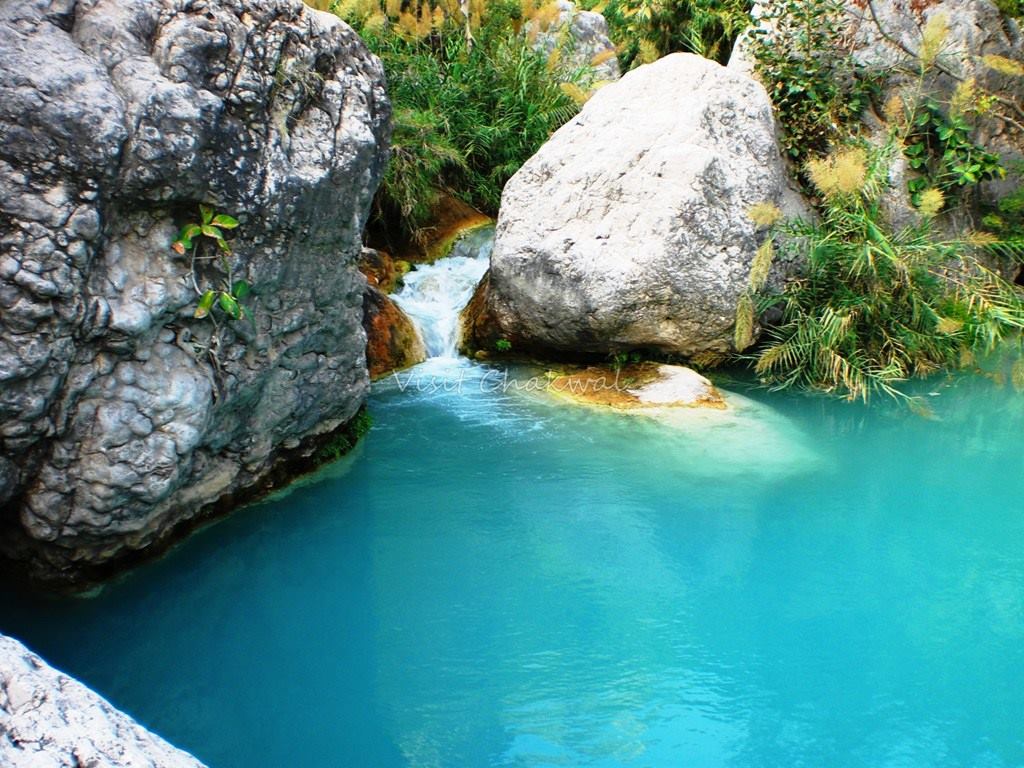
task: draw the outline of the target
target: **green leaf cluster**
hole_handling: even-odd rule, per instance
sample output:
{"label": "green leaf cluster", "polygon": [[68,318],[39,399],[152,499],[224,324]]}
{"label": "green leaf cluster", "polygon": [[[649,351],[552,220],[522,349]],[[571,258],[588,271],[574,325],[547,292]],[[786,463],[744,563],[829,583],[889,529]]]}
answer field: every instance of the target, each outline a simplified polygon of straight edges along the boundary
{"label": "green leaf cluster", "polygon": [[790,157],[799,164],[816,153],[823,153],[848,133],[878,91],[879,75],[859,68],[850,54],[844,53],[842,44],[844,4],[839,0],[781,0],[765,5],[757,27],[752,31],[750,42],[758,73],[768,91],[781,127],[783,148]]}
{"label": "green leaf cluster", "polygon": [[947,237],[934,230],[929,219],[893,232],[882,214],[880,200],[897,147],[895,136],[886,146],[865,152],[871,161],[861,190],[824,195],[819,220],[788,222],[781,227],[778,247],[806,258],[807,268],[800,278],[790,282],[781,294],[764,297],[758,309],[781,311],[781,322],[767,331],[765,341],[754,357],[755,371],[774,388],[803,387],[863,400],[878,392],[906,399],[900,383],[913,376],[962,367],[1024,329],[1024,302],[1018,290],[985,265],[984,253],[998,248],[993,238],[981,236]]}
{"label": "green leaf cluster", "polygon": [[237,321],[248,314],[248,310],[240,304],[250,291],[250,285],[245,281],[239,280],[232,283],[230,287],[225,287],[219,290],[209,289],[202,294],[194,313],[194,318],[201,319],[209,316],[215,305],[219,307],[227,316]]}
{"label": "green leaf cluster", "polygon": [[179,253],[184,254],[195,246],[194,240],[198,237],[206,237],[215,242],[222,252],[231,253],[230,247],[225,239],[223,230],[233,230],[240,224],[235,218],[224,214],[216,214],[211,206],[200,204],[201,221],[185,224],[172,246]]}
{"label": "green leaf cluster", "polygon": [[199,207],[200,221],[187,223],[182,227],[177,238],[172,244],[172,249],[182,255],[191,254],[193,285],[196,278],[196,259],[204,241],[214,243],[218,250],[224,275],[220,287],[203,290],[193,314],[196,319],[211,317],[215,308],[219,308],[229,319],[240,320],[247,315],[251,320],[251,314],[240,302],[250,293],[251,287],[245,280],[232,280],[230,267],[226,258],[233,252],[225,237],[225,230],[235,230],[239,225],[239,221],[230,215],[218,213],[210,206],[201,203]]}
{"label": "green leaf cluster", "polygon": [[921,174],[907,182],[915,206],[919,203],[921,193],[930,188],[937,188],[949,197],[959,194],[985,180],[1005,177],[1006,173],[997,154],[987,151],[971,139],[972,128],[963,115],[956,114],[932,98],[924,98],[917,107],[905,144],[904,153],[911,168]]}

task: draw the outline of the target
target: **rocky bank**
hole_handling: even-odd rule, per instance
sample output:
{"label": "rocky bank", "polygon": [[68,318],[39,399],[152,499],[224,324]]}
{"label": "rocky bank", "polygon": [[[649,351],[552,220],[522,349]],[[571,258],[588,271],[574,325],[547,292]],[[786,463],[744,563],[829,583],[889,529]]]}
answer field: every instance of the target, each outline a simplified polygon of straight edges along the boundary
{"label": "rocky bank", "polygon": [[[64,584],[86,579],[151,547],[209,511],[224,511],[303,460],[357,413],[369,388],[362,323],[365,279],[357,269],[364,223],[387,156],[389,111],[382,68],[347,24],[293,0],[27,0],[0,3],[0,264],[0,547],[21,574]],[[181,226],[197,218],[200,203],[238,219],[226,261],[207,248],[196,261],[171,249]],[[200,293],[241,280],[252,286],[239,319],[215,305],[208,318],[194,317]]]}
{"label": "rocky bank", "polygon": [[54,768],[85,766],[108,768],[203,768],[201,763],[147,730],[80,683],[54,669],[14,639],[0,635],[0,764],[13,767]]}

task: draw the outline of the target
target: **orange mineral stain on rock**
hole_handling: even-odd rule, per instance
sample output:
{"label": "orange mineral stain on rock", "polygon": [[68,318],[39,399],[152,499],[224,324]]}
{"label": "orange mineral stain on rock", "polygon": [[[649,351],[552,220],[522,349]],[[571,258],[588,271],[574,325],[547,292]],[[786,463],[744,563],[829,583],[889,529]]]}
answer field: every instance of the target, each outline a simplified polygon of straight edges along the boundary
{"label": "orange mineral stain on rock", "polygon": [[412,243],[398,254],[402,259],[416,263],[431,263],[448,255],[456,241],[465,233],[494,223],[493,219],[458,199],[448,195],[441,195],[433,210],[431,218],[432,224],[423,230],[423,235],[418,242]]}
{"label": "orange mineral stain on rock", "polygon": [[426,359],[426,350],[416,330],[408,316],[386,295],[372,286],[368,286],[364,295],[364,314],[363,323],[367,336],[367,364],[371,379],[377,379],[393,371],[403,369],[419,363]]}
{"label": "orange mineral stain on rock", "polygon": [[410,267],[408,262],[394,259],[390,254],[385,251],[371,248],[363,248],[359,263],[359,269],[366,276],[368,284],[387,294],[394,292],[401,280],[402,276],[408,272]]}
{"label": "orange mineral stain on rock", "polygon": [[548,392],[577,403],[609,407],[621,410],[676,407],[726,409],[727,403],[711,382],[696,372],[682,366],[665,365],[654,363],[639,363],[618,368],[593,366],[575,372],[556,375],[549,381]]}

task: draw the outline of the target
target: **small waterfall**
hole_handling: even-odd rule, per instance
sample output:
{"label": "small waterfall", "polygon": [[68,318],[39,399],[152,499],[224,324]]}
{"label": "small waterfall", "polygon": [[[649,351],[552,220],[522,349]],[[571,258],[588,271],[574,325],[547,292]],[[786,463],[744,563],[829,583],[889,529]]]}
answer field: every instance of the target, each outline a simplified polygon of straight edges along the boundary
{"label": "small waterfall", "polygon": [[405,276],[403,288],[391,297],[416,325],[430,358],[456,358],[459,328],[459,314],[469,301],[476,286],[487,269],[494,237],[494,227],[486,227],[469,232],[456,243],[450,255],[431,264],[419,265]]}

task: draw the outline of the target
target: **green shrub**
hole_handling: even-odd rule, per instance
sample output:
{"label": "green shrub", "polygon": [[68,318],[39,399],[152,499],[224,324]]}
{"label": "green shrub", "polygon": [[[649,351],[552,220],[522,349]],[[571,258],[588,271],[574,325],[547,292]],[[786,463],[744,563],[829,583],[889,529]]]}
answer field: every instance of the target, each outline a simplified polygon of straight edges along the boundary
{"label": "green shrub", "polygon": [[610,35],[619,48],[620,62],[625,69],[646,63],[673,52],[691,52],[726,64],[737,35],[750,24],[749,12],[751,4],[749,0],[605,0],[597,3],[583,4],[588,8],[604,14],[609,24]]}
{"label": "green shrub", "polygon": [[776,247],[799,250],[806,258],[806,271],[780,294],[763,299],[758,310],[781,309],[781,322],[766,332],[766,341],[755,356],[755,371],[774,388],[805,387],[865,400],[875,392],[905,398],[898,384],[910,377],[971,364],[975,355],[992,351],[1005,339],[1024,328],[1024,302],[1015,288],[981,263],[980,255],[998,245],[992,236],[978,232],[959,238],[945,237],[934,229],[928,216],[919,224],[894,232],[887,227],[879,204],[899,142],[895,134],[883,148],[849,147],[812,163],[808,172],[823,201],[820,220],[787,222],[778,230],[783,236]]}
{"label": "green shrub", "polygon": [[878,89],[878,75],[858,69],[851,54],[844,52],[842,43],[844,4],[839,0],[786,0],[765,6],[762,22],[751,34],[751,45],[758,73],[769,93],[782,130],[782,143],[787,154],[800,164],[812,154],[826,152],[831,145],[846,137]]}
{"label": "green shrub", "polygon": [[909,180],[908,185],[914,204],[919,206],[922,193],[930,188],[937,188],[947,197],[959,197],[976,187],[980,181],[1005,177],[1005,171],[1000,164],[999,156],[986,150],[971,139],[972,128],[964,114],[960,114],[930,98],[924,98],[910,117],[910,130],[905,141],[904,153],[910,168],[921,175]]}
{"label": "green shrub", "polygon": [[446,132],[443,118],[433,112],[408,108],[396,105],[393,115],[393,128],[389,164],[374,203],[374,216],[382,222],[399,222],[415,230],[428,223],[445,174],[451,172],[466,172],[468,168],[463,154],[454,146]]}
{"label": "green shrub", "polygon": [[532,16],[539,16],[542,9],[530,3],[473,1],[468,21],[451,0],[437,0],[437,4],[409,5],[394,1],[349,0],[334,3],[331,9],[352,25],[385,66],[394,113],[394,150],[375,205],[375,222],[380,228],[415,238],[428,224],[433,201],[440,192],[449,193],[487,213],[496,214],[504,184],[559,126],[576,114],[590,79],[589,67],[571,71],[559,63],[557,54],[549,56],[535,50],[522,25]]}
{"label": "green shrub", "polygon": [[995,0],[995,4],[1001,13],[1005,16],[1011,18],[1019,18],[1024,16],[1024,5],[1018,0]]}
{"label": "green shrub", "polygon": [[[735,346],[742,350],[752,342],[757,314],[771,311],[782,319],[767,329],[753,359],[757,374],[774,388],[801,387],[864,400],[879,392],[910,401],[899,385],[911,377],[969,365],[1024,329],[1024,300],[1018,290],[991,267],[999,258],[1022,259],[1024,244],[1013,236],[1013,217],[993,213],[986,230],[952,235],[950,222],[932,223],[945,208],[976,203],[977,184],[1006,175],[996,155],[975,143],[969,117],[1003,104],[1000,96],[983,92],[973,79],[963,80],[944,104],[928,90],[933,72],[945,69],[940,59],[949,33],[948,21],[941,13],[929,17],[916,52],[897,67],[914,79],[884,106],[889,135],[880,145],[860,140],[860,117],[885,79],[878,73],[860,71],[842,44],[843,4],[837,0],[785,0],[769,9],[766,24],[754,34],[753,51],[782,127],[785,150],[799,164],[806,184],[819,203],[816,218],[781,223],[754,259],[748,293],[739,302],[735,331]],[[895,228],[882,208],[893,164],[903,152],[910,170],[908,185],[918,216],[913,225]],[[758,297],[777,249],[807,266],[780,294]],[[1018,72],[1018,63],[987,56],[988,65]],[[763,209],[754,218],[760,226],[771,226]],[[1013,195],[1003,207],[1013,208]]]}

